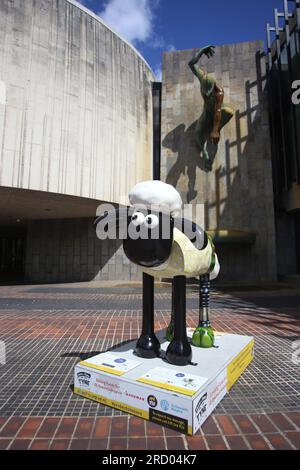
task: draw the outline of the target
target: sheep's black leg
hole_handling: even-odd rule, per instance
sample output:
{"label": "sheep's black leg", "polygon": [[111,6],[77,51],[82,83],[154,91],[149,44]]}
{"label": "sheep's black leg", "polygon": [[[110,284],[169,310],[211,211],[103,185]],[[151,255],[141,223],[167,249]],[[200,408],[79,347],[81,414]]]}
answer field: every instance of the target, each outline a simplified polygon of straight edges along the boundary
{"label": "sheep's black leg", "polygon": [[209,274],[200,277],[199,290],[199,323],[198,327],[195,331],[192,340],[192,344],[197,347],[204,348],[209,348],[214,347],[215,340],[209,317],[210,301],[210,278]]}
{"label": "sheep's black leg", "polygon": [[160,343],[155,335],[154,330],[154,278],[146,274],[143,274],[143,327],[142,334],[140,338],[137,343],[135,353],[140,357],[147,359],[158,357],[160,354]]}
{"label": "sheep's black leg", "polygon": [[175,295],[174,286],[174,282],[172,282],[172,303],[171,318],[170,323],[167,329],[166,336],[167,339],[170,343],[174,338],[174,321],[175,323],[174,316],[174,309]]}
{"label": "sheep's black leg", "polygon": [[187,338],[186,325],[186,278],[182,276],[173,278],[174,288],[173,290],[174,294],[174,338],[167,349],[166,358],[169,363],[179,366],[185,366],[189,364],[192,358],[192,350]]}

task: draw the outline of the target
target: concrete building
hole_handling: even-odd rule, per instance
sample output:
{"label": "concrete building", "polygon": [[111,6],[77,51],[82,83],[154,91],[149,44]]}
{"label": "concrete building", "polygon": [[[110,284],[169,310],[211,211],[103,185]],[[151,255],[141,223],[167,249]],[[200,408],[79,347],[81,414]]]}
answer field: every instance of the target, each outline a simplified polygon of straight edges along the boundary
{"label": "concrete building", "polygon": [[[292,103],[293,83],[298,81],[300,77],[300,2],[283,0],[281,10],[274,11],[274,26],[268,25],[267,29],[268,43],[267,70],[270,110],[270,115],[272,143],[272,158],[274,181],[274,190],[276,233],[278,274],[281,278],[290,277],[299,278],[300,272],[300,104]],[[284,28],[280,27],[282,17],[286,18]]]}
{"label": "concrete building", "polygon": [[255,41],[217,47],[215,57],[208,60],[205,56],[201,60],[201,68],[214,77],[225,93],[224,103],[235,110],[235,116],[222,131],[218,152],[211,172],[205,172],[195,140],[196,123],[202,113],[203,101],[200,92],[200,84],[187,65],[197,50],[178,51],[165,53],[163,63],[162,126],[162,179],[175,186],[180,192],[184,201],[202,205],[203,209],[198,215],[200,224],[210,231],[216,243],[222,266],[220,280],[224,282],[241,282],[250,283],[271,282],[276,280],[276,259],[271,154],[264,50],[263,41]]}
{"label": "concrete building", "polygon": [[150,67],[135,49],[106,26],[100,19],[73,0],[1,0],[0,5],[0,269],[0,275],[4,281],[10,278],[36,282],[75,281],[93,279],[100,275],[102,279],[127,278],[135,275],[134,269],[123,258],[122,253],[116,254],[118,247],[115,243],[101,244],[95,237],[92,224],[99,202],[127,203],[127,195],[134,184],[152,178],[153,133],[152,84],[155,79]]}
{"label": "concrete building", "polygon": [[1,0],[0,5],[0,280],[40,283],[103,280],[140,280],[140,272],[125,258],[120,242],[100,242],[95,235],[93,223],[98,205],[102,202],[127,204],[129,191],[138,182],[155,178],[170,182],[181,192],[184,202],[190,201],[195,206],[201,204],[202,210],[196,221],[210,231],[217,245],[222,265],[221,281],[256,283],[276,280],[276,260],[271,159],[268,114],[265,87],[265,61],[262,54],[263,43],[255,42],[219,47],[213,60],[203,60],[202,66],[216,78],[225,91],[225,101],[235,109],[235,117],[224,130],[212,172],[204,172],[194,141],[195,123],[200,116],[203,105],[198,83],[187,65],[194,51],[177,51],[164,54],[163,75],[163,96],[161,101],[161,85],[157,83],[151,69],[136,50],[104,24],[101,19],[73,0]]}

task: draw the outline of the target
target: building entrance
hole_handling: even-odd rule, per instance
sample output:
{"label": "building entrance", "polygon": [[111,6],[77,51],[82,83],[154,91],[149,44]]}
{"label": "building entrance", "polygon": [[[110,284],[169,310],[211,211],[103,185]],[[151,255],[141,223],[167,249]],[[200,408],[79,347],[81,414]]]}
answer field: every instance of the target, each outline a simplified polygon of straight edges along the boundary
{"label": "building entrance", "polygon": [[0,282],[3,284],[14,282],[20,282],[24,281],[25,271],[25,261],[26,239],[26,234],[22,232],[15,233],[10,234],[9,231],[0,229]]}

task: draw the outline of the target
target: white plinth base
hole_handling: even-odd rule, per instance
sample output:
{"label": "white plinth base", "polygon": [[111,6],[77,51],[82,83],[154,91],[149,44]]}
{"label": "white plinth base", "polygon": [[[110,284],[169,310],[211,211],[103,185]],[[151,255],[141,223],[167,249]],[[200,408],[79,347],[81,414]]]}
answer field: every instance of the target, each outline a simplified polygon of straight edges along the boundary
{"label": "white plinth base", "polygon": [[[249,337],[228,334],[216,333],[216,348],[210,349],[201,349],[193,347],[193,361],[197,366],[178,367],[170,365],[158,358],[149,360],[139,358],[134,355],[136,341],[80,363],[75,368],[74,392],[79,395],[111,407],[173,429],[185,434],[191,435],[195,434],[239,378],[253,359],[254,355],[254,339]],[[163,339],[163,332],[157,335],[161,341],[163,350],[167,349],[169,343]],[[189,336],[193,333],[190,329]]]}

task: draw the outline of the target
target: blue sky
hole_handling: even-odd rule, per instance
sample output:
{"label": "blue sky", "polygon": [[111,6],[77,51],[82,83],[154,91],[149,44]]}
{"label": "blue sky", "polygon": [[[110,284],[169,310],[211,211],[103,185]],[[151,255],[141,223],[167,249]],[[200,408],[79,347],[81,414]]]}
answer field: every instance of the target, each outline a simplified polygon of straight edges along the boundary
{"label": "blue sky", "polygon": [[246,1],[236,0],[102,0],[77,0],[88,8],[101,16],[112,28],[118,32],[136,47],[149,63],[158,76],[160,75],[162,52],[166,50],[199,48],[209,44],[219,45],[266,38],[266,22],[273,22],[273,8],[283,9],[283,0],[250,0]]}

